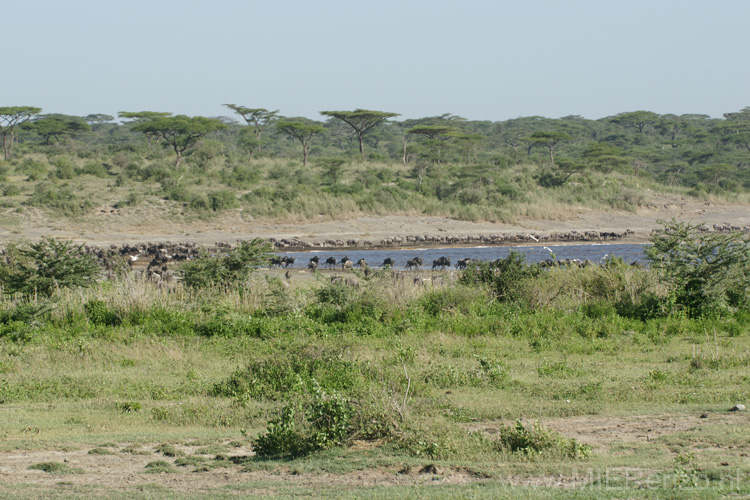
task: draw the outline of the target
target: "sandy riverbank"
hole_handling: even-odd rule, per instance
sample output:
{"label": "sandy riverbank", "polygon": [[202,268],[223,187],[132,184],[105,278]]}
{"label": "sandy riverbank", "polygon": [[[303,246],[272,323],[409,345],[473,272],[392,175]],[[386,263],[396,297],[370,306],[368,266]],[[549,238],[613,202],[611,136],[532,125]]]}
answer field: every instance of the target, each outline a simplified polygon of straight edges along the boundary
{"label": "sandy riverbank", "polygon": [[543,220],[520,217],[511,223],[471,222],[442,217],[419,215],[360,216],[343,220],[293,221],[278,222],[254,219],[238,211],[230,212],[209,220],[169,220],[160,218],[158,212],[137,215],[106,210],[75,221],[49,218],[39,211],[28,210],[22,214],[4,214],[5,223],[0,228],[0,244],[23,238],[35,240],[45,235],[103,246],[115,244],[162,241],[189,241],[207,245],[222,241],[232,242],[253,237],[296,238],[311,242],[333,239],[369,239],[377,242],[386,237],[414,235],[480,235],[518,233],[545,233],[575,231],[606,231],[623,232],[629,229],[634,232],[626,240],[634,243],[647,241],[652,230],[660,226],[659,221],[674,219],[695,224],[729,224],[743,226],[750,224],[750,205],[725,205],[701,202],[675,200],[660,205],[640,208],[635,212],[613,211],[609,212],[577,209],[561,214],[554,220]]}

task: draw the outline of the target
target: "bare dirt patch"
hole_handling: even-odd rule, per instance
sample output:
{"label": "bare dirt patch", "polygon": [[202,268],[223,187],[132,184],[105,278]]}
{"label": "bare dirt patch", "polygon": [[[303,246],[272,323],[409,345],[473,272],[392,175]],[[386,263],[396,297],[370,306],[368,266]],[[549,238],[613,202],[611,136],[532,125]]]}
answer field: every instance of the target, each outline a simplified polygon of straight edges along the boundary
{"label": "bare dirt patch", "polygon": [[[693,431],[705,426],[713,426],[720,425],[733,426],[748,425],[748,415],[738,414],[709,413],[706,418],[701,418],[701,414],[689,415],[677,415],[667,414],[619,417],[587,416],[559,419],[544,419],[543,424],[547,428],[591,446],[600,451],[606,451],[615,444],[626,443],[646,443],[663,436]],[[472,424],[469,429],[494,434],[498,432],[498,423],[483,422]],[[534,421],[524,421],[524,425],[533,425]]]}
{"label": "bare dirt patch", "polygon": [[28,209],[19,214],[7,208],[0,216],[5,223],[0,225],[0,243],[21,238],[37,239],[43,236],[52,236],[103,246],[115,244],[162,241],[189,241],[207,245],[222,241],[232,241],[256,237],[297,238],[312,242],[333,238],[378,240],[385,237],[428,234],[481,235],[532,232],[597,231],[625,232],[628,228],[635,233],[628,237],[628,242],[642,242],[647,240],[652,229],[660,226],[658,221],[674,219],[695,224],[729,224],[743,226],[750,224],[750,207],[742,205],[724,205],[702,202],[664,199],[661,205],[646,205],[633,212],[611,211],[607,212],[572,208],[569,213],[561,213],[554,221],[520,217],[512,223],[476,222],[421,215],[360,216],[339,220],[324,218],[318,220],[278,221],[257,219],[239,210],[231,211],[207,220],[193,219],[165,214],[159,207],[138,207],[134,209],[119,209],[103,208],[90,215],[73,220],[51,218],[37,209]]}
{"label": "bare dirt patch", "polygon": [[[0,485],[27,484],[53,488],[62,481],[73,486],[94,486],[114,490],[125,490],[145,484],[158,484],[176,492],[198,492],[241,483],[277,482],[292,486],[313,488],[317,487],[346,486],[366,487],[420,484],[465,484],[480,478],[472,471],[459,467],[437,467],[377,468],[341,474],[300,472],[282,462],[270,470],[243,470],[242,465],[228,465],[253,455],[249,448],[238,448],[227,454],[228,466],[194,473],[194,467],[174,467],[171,472],[148,473],[147,464],[159,460],[174,464],[176,458],[163,456],[156,451],[156,445],[145,445],[139,448],[144,454],[133,454],[114,449],[113,454],[93,455],[89,453],[95,446],[85,446],[73,451],[21,450],[0,453]],[[29,470],[30,466],[46,462],[59,462],[82,473],[52,474],[38,470]],[[178,445],[180,452],[187,454],[195,453],[196,449]],[[248,490],[258,489],[248,486]]]}

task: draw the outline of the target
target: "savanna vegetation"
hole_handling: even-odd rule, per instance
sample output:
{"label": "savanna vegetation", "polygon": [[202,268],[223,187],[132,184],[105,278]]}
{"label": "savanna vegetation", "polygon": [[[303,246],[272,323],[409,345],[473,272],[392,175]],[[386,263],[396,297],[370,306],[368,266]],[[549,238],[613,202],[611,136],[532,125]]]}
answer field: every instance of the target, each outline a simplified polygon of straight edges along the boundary
{"label": "savanna vegetation", "polygon": [[702,115],[661,115],[646,111],[628,112],[596,120],[572,116],[557,119],[526,117],[498,122],[467,120],[451,114],[398,121],[397,113],[365,110],[320,112],[325,121],[283,116],[277,111],[229,104],[224,118],[191,117],[158,111],[121,112],[117,118],[100,113],[81,117],[42,113],[42,109],[29,106],[0,107],[0,130],[4,143],[4,160],[0,161],[0,200],[7,225],[27,210],[41,210],[51,216],[79,218],[100,211],[135,212],[140,207],[157,208],[163,218],[208,217],[231,209],[252,218],[305,220],[363,214],[423,213],[472,220],[509,221],[520,215],[553,217],[568,206],[629,210],[658,202],[659,192],[745,203],[750,182],[750,109],[727,113],[720,120]]}
{"label": "savanna vegetation", "polygon": [[[424,287],[384,270],[360,277],[356,288],[323,277],[306,286],[288,285],[272,273],[255,271],[268,247],[257,241],[224,255],[205,255],[182,268],[183,280],[154,286],[127,273],[94,282],[69,280],[76,264],[89,270],[87,256],[74,245],[47,239],[37,243],[17,242],[6,249],[0,272],[3,294],[0,303],[0,444],[3,453],[14,450],[58,457],[32,462],[29,473],[53,475],[61,480],[44,486],[0,480],[0,494],[17,498],[95,496],[162,499],[177,494],[156,477],[240,474],[238,481],[178,493],[186,498],[221,498],[235,495],[332,498],[655,498],[721,498],[750,495],[750,434],[747,413],[729,411],[735,404],[750,401],[750,247],[742,234],[703,233],[693,226],[671,222],[653,240],[649,267],[634,267],[616,259],[585,268],[529,266],[516,253],[497,263],[471,266],[451,279],[448,273]],[[103,464],[111,457],[135,457],[143,462],[136,474],[155,474],[138,483],[79,487],[76,478],[90,474],[79,457],[90,455]],[[34,277],[35,288],[18,286],[20,275]],[[362,477],[376,478],[362,488]],[[588,432],[586,421],[600,426]]]}

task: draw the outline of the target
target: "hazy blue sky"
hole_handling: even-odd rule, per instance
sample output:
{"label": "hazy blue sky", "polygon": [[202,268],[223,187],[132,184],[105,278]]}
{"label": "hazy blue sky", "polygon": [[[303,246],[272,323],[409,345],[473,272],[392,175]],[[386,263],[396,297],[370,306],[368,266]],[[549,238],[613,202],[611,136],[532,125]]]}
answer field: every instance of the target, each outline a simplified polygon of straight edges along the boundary
{"label": "hazy blue sky", "polygon": [[79,115],[148,110],[207,116],[232,115],[222,102],[280,110],[282,115],[320,118],[319,110],[373,109],[401,113],[404,119],[451,113],[475,120],[497,120],[536,115],[551,117],[574,115],[595,118],[642,109],[662,113],[700,113],[717,117],[750,105],[750,67],[748,63],[750,0],[510,0],[373,0],[369,1],[301,0],[147,0],[16,0],[5,3],[1,10],[3,48],[0,69],[0,106],[29,105],[44,107],[44,111]]}

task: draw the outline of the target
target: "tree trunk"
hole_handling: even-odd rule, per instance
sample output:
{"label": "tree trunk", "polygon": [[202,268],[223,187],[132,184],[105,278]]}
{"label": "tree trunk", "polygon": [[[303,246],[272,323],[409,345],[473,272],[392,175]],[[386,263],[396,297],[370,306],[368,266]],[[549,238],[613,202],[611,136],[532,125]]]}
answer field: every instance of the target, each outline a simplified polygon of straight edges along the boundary
{"label": "tree trunk", "polygon": [[9,159],[9,149],[7,143],[7,135],[5,134],[3,134],[3,141],[4,155],[4,159],[7,160]]}
{"label": "tree trunk", "polygon": [[363,161],[365,161],[364,144],[363,135],[359,134],[358,136],[359,140],[359,145],[361,156]]}
{"label": "tree trunk", "polygon": [[307,145],[307,144],[303,142],[303,166],[307,168],[308,162],[309,149]]}

